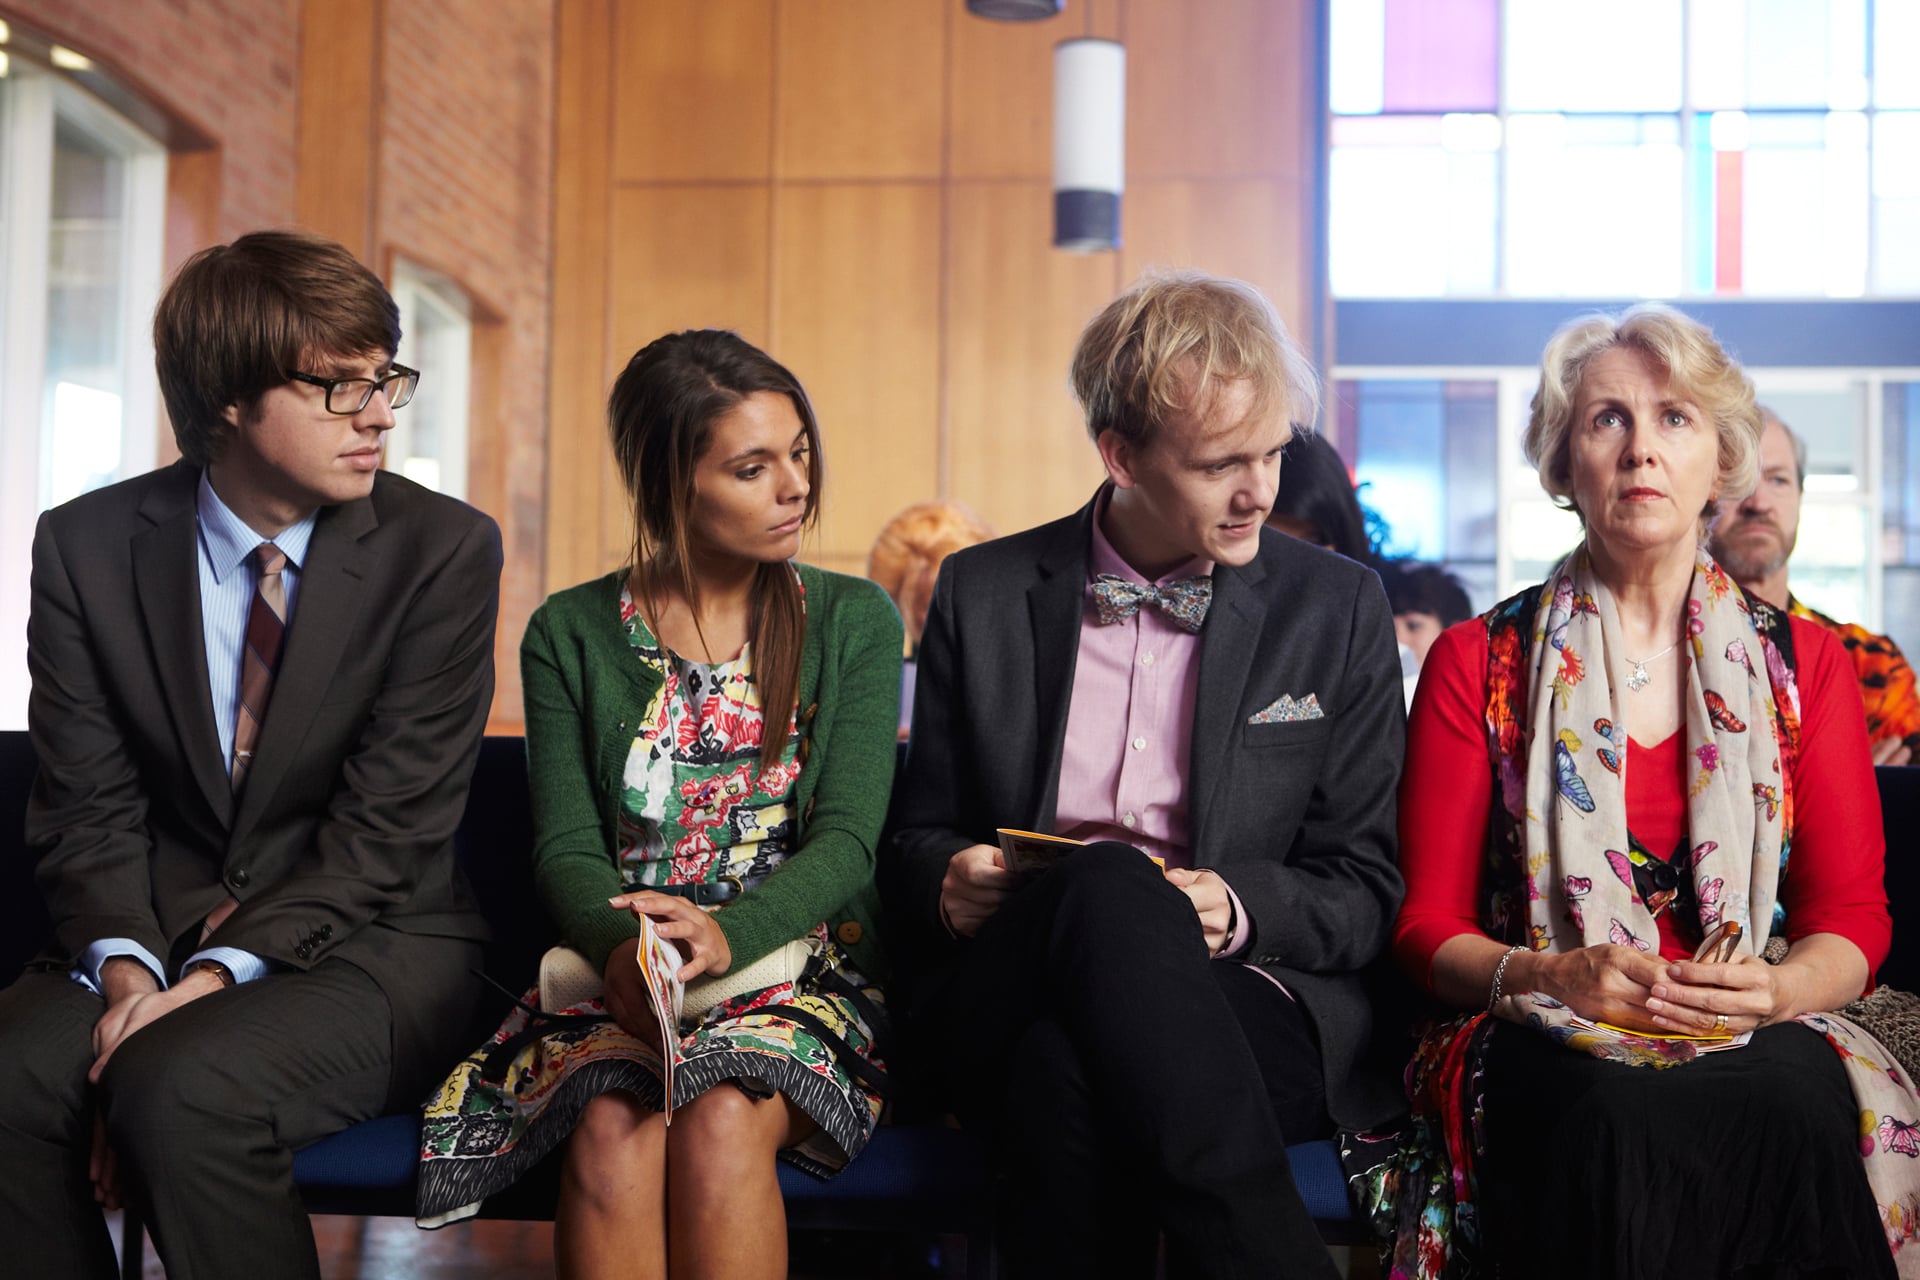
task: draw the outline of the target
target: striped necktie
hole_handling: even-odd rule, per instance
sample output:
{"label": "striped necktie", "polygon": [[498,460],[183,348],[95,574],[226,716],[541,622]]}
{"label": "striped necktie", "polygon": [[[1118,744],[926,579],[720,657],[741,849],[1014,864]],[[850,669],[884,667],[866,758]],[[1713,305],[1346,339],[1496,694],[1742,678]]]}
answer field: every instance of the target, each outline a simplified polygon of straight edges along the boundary
{"label": "striped necktie", "polygon": [[231,776],[235,792],[242,788],[265,718],[284,638],[286,605],[283,572],[287,562],[285,554],[271,542],[262,542],[251,553],[259,572],[247,622],[241,658],[240,704],[236,721]]}

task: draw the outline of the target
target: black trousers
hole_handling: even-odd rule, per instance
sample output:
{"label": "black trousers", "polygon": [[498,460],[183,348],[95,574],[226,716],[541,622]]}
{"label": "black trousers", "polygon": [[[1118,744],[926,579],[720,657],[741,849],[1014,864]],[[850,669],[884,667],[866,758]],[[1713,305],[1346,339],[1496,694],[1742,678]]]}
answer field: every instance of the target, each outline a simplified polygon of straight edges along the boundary
{"label": "black trousers", "polygon": [[397,1061],[392,1047],[395,1016],[389,997],[367,974],[347,961],[325,960],[306,973],[277,974],[203,997],[152,1022],[121,1043],[96,1088],[87,1084],[92,1032],[104,1002],[62,973],[28,973],[0,993],[0,1273],[46,1280],[106,1280],[117,1275],[111,1243],[87,1176],[96,1107],[102,1111],[118,1161],[121,1194],[146,1220],[170,1280],[320,1276],[310,1225],[292,1182],[292,1151],[353,1124],[417,1102],[458,1059],[471,1007],[477,944],[434,938],[419,946],[418,988],[405,994],[407,1018],[420,1018],[423,1005],[444,1008],[445,1052],[429,1061]]}
{"label": "black trousers", "polygon": [[929,981],[914,1002],[912,1043],[965,1125],[990,1134],[1004,1179],[1009,1258],[1014,1276],[1150,1276],[1159,1235],[1165,1234],[1170,1277],[1333,1276],[1333,1267],[1293,1183],[1283,1147],[1329,1133],[1317,1043],[1303,1011],[1264,976],[1233,963],[1210,960],[1191,902],[1133,847],[1111,842],[1083,849],[1011,897],[965,948],[958,964]]}
{"label": "black trousers", "polygon": [[1841,1061],[1821,1034],[1797,1022],[1761,1028],[1747,1045],[1663,1070],[1624,1066],[1573,1052],[1529,1028],[1504,1023],[1495,1028],[1487,1053],[1484,1087],[1487,1159],[1479,1178],[1486,1238],[1500,1277],[1556,1276],[1595,1280],[1838,1280],[1859,1277],[1892,1280],[1895,1270],[1859,1154],[1861,1116]]}

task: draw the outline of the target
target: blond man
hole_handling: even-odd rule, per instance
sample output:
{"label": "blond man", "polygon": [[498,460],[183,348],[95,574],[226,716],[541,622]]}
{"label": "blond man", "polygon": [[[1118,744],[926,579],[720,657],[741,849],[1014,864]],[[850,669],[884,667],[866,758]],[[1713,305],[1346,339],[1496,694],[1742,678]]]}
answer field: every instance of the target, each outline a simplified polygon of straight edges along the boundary
{"label": "blond man", "polygon": [[[1009,1255],[1015,1275],[1150,1275],[1162,1233],[1171,1274],[1218,1276],[1334,1274],[1290,1177],[1285,1145],[1386,1121],[1400,1108],[1396,1081],[1363,1065],[1371,1019],[1358,974],[1382,949],[1403,888],[1395,866],[1394,800],[1405,731],[1391,614],[1377,577],[1354,563],[1265,527],[1292,424],[1313,419],[1316,381],[1265,299],[1239,282],[1182,274],[1150,279],[1109,305],[1081,335],[1071,379],[1108,479],[1076,515],[952,555],[940,573],[922,641],[908,764],[880,877],[905,940],[913,1038],[963,1122],[991,1136],[1010,1183]],[[1057,834],[1086,841],[1043,873],[1017,876],[997,845],[1000,827]]]}

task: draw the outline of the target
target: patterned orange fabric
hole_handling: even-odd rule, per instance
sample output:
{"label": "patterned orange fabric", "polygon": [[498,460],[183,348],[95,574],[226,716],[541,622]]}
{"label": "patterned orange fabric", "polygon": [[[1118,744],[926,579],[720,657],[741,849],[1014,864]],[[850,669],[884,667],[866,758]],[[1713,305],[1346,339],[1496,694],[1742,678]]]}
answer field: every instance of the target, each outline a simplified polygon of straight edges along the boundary
{"label": "patterned orange fabric", "polygon": [[1916,689],[1916,674],[1895,643],[1856,624],[1841,623],[1810,608],[1796,598],[1789,597],[1789,613],[1814,622],[1834,633],[1842,642],[1854,665],[1864,706],[1869,740],[1875,742],[1889,738],[1901,738],[1920,748],[1920,690]]}

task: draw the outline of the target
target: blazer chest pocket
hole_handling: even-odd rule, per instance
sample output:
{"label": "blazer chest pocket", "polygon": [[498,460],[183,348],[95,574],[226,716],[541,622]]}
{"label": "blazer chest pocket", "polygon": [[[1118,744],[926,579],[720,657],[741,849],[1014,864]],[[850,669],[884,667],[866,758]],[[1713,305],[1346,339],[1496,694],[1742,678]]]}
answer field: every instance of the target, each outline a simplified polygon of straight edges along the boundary
{"label": "blazer chest pocket", "polygon": [[1247,723],[1242,726],[1243,746],[1257,748],[1295,748],[1321,746],[1330,735],[1334,720],[1323,717],[1310,720]]}

